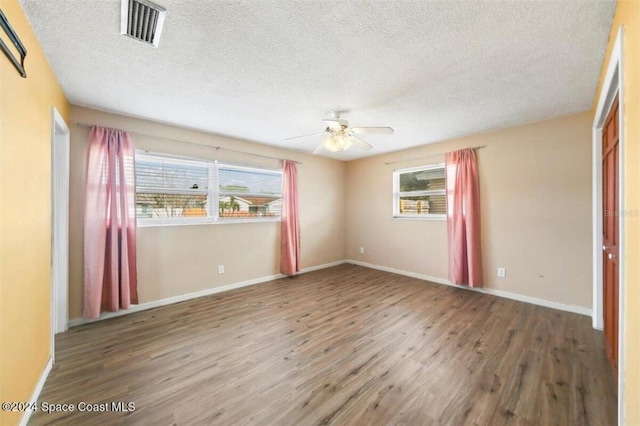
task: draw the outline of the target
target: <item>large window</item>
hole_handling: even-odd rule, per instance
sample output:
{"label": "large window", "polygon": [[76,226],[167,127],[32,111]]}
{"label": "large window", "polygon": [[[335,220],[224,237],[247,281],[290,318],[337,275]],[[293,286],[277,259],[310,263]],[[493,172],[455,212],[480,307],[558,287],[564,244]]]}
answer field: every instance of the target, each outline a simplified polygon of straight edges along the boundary
{"label": "large window", "polygon": [[239,166],[213,161],[184,158],[136,151],[136,212],[140,224],[163,224],[258,220],[279,220],[281,208],[282,171]]}
{"label": "large window", "polygon": [[409,218],[446,219],[445,171],[444,163],[427,166],[397,170],[393,174],[393,200],[394,204],[393,209],[394,217]]}

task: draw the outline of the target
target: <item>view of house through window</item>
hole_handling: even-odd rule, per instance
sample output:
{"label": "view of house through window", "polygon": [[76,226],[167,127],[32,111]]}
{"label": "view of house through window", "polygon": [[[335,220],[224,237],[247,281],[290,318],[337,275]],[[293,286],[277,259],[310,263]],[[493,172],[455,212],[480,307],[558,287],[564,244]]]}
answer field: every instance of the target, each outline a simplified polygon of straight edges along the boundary
{"label": "view of house through window", "polygon": [[393,172],[394,186],[394,202],[393,211],[394,217],[403,217],[446,218],[445,173],[444,164],[436,164],[427,166],[397,170]]}
{"label": "view of house through window", "polygon": [[281,210],[282,171],[239,166],[211,161],[168,156],[137,151],[135,163],[136,167],[136,210],[138,219],[143,223],[170,223],[214,221],[228,219],[252,219],[279,218]]}
{"label": "view of house through window", "polygon": [[220,164],[218,168],[219,196],[219,217],[279,217],[281,210],[282,173],[268,170],[256,169]]}

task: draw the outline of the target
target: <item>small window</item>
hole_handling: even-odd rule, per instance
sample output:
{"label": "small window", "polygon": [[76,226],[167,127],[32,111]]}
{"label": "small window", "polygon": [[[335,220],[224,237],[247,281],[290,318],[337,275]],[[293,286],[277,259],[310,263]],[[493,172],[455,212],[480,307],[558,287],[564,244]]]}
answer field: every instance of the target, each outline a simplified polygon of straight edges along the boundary
{"label": "small window", "polygon": [[427,166],[397,170],[393,174],[393,196],[393,211],[394,217],[405,218],[446,219],[445,171],[445,167],[443,163]]}
{"label": "small window", "polygon": [[182,158],[138,151],[136,155],[136,212],[140,224],[201,223],[236,220],[279,220],[281,211],[282,171],[270,170],[219,163],[215,161]]}

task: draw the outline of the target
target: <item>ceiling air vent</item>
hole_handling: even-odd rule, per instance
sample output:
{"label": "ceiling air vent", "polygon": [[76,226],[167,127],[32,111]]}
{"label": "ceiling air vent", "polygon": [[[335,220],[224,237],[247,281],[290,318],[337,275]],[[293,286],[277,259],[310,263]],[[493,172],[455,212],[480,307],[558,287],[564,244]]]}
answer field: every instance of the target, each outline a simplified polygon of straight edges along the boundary
{"label": "ceiling air vent", "polygon": [[131,37],[146,44],[158,47],[161,32],[166,14],[166,9],[145,0],[121,0],[121,33]]}

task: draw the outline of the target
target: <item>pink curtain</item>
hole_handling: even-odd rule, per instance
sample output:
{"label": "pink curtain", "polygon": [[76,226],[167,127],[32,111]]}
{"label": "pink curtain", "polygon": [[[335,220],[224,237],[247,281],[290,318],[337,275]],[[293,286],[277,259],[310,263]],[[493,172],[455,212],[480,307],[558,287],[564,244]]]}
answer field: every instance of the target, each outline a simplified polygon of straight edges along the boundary
{"label": "pink curtain", "polygon": [[482,287],[482,272],[480,214],[479,182],[476,155],[474,149],[466,149],[445,154],[446,170],[447,217],[449,262],[449,280],[455,284],[466,284],[472,287]]}
{"label": "pink curtain", "polygon": [[296,162],[285,160],[283,163],[283,187],[282,202],[281,225],[281,259],[280,270],[282,274],[289,275],[295,275],[300,269],[300,233],[298,207],[297,172]]}
{"label": "pink curtain", "polygon": [[90,131],[86,188],[84,235],[84,306],[83,315],[87,318],[96,318],[104,311],[115,311],[129,308],[131,304],[138,304],[136,260],[136,238],[134,156],[133,142],[129,134],[123,131],[94,126]]}

